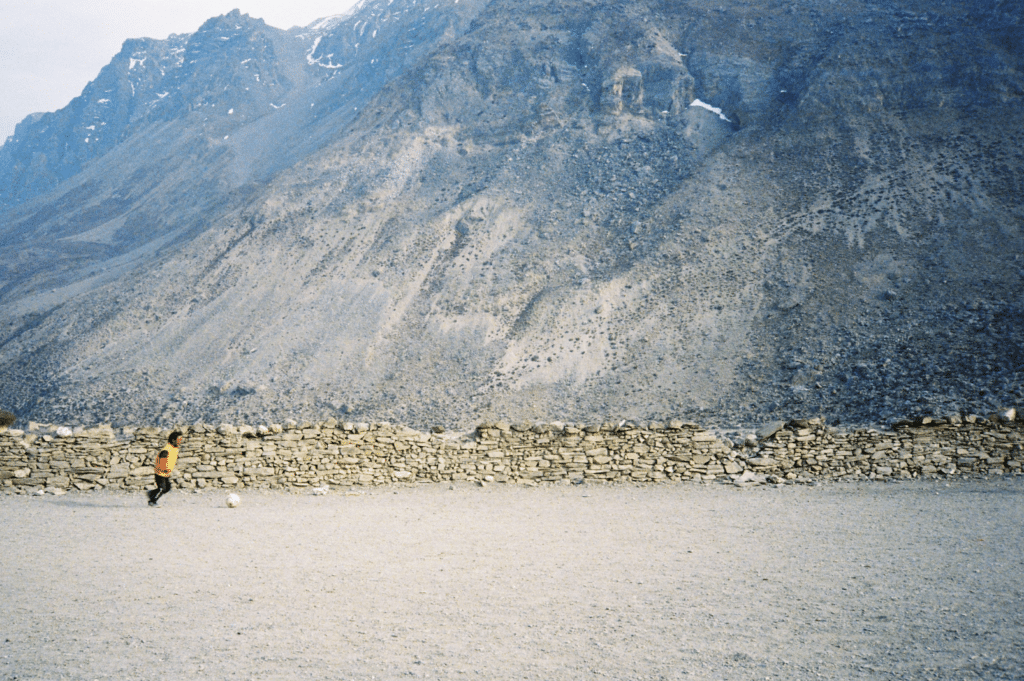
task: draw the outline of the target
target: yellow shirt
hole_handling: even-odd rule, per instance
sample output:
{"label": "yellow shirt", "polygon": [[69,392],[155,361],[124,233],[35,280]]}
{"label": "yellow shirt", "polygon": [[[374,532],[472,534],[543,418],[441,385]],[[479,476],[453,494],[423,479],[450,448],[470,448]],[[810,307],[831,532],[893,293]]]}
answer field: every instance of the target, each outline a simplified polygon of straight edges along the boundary
{"label": "yellow shirt", "polygon": [[159,453],[156,462],[156,474],[165,477],[169,478],[178,458],[179,448],[171,444],[167,444]]}

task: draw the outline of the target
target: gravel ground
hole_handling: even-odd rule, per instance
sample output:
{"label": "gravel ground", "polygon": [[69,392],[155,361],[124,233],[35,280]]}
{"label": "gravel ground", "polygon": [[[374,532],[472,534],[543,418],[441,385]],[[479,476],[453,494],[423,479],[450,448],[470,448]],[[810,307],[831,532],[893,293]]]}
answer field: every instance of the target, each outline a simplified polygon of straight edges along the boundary
{"label": "gravel ground", "polygon": [[147,508],[143,495],[105,492],[50,497],[0,496],[0,677],[7,679],[408,679],[1018,679],[1024,678],[1024,478],[998,480],[861,483],[743,489],[718,485],[482,487],[443,484],[333,492],[326,496],[244,492],[240,508],[225,508],[225,493],[170,493],[158,509]]}

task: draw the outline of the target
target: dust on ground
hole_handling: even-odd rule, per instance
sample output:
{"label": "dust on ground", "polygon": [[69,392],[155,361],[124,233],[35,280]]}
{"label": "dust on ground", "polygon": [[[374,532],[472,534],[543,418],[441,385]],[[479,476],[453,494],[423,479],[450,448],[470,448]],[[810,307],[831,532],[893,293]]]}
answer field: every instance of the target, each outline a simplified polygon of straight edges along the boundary
{"label": "dust on ground", "polygon": [[171,492],[156,510],[146,506],[144,495],[110,491],[54,497],[0,496],[0,677],[7,679],[645,679],[1024,679],[1024,477],[998,480],[861,483],[753,488],[698,484],[541,486],[427,485],[334,491],[325,496],[243,491],[241,507],[228,509],[224,493]]}

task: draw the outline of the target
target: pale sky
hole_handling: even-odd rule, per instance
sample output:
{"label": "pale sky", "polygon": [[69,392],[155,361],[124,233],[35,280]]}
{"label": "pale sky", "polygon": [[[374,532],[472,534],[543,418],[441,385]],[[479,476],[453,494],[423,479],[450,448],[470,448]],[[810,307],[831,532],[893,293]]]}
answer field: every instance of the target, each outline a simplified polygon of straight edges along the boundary
{"label": "pale sky", "polygon": [[125,39],[145,37],[163,39],[174,33],[194,33],[206,19],[227,13],[236,8],[275,27],[284,29],[307,25],[320,18],[347,12],[358,0],[0,0],[0,144],[13,133],[15,125],[31,113],[55,111],[68,105],[119,51]]}

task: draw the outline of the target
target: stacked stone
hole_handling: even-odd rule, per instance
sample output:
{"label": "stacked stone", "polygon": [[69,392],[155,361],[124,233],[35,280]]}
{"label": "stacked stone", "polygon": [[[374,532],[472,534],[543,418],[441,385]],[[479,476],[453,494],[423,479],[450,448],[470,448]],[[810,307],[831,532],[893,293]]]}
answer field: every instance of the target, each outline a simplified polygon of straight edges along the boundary
{"label": "stacked stone", "polygon": [[657,423],[641,426],[631,423],[595,426],[547,424],[533,426],[502,423],[484,424],[477,428],[476,443],[481,454],[469,474],[485,481],[512,482],[536,481],[555,482],[568,480],[645,481],[708,479],[731,472],[740,472],[742,468],[729,448],[715,436],[693,424],[672,420],[667,426]]}
{"label": "stacked stone", "polygon": [[872,478],[906,478],[939,474],[949,475],[959,472],[986,474],[1007,474],[1020,472],[1024,459],[1024,434],[1018,421],[1008,421],[995,416],[989,419],[971,416],[965,420],[930,418],[898,422],[894,431],[883,432],[873,429],[858,429],[851,433],[842,433],[823,425],[819,419],[791,421],[758,443],[756,453],[746,458],[748,468],[761,473],[780,475],[788,479],[804,477],[827,478],[857,476]]}
{"label": "stacked stone", "polygon": [[116,465],[127,455],[128,443],[115,439],[114,431],[107,425],[89,429],[62,429],[51,434],[26,433],[19,430],[9,430],[0,434],[0,481],[5,487],[62,490],[73,488],[84,491],[111,484],[112,465]]}
{"label": "stacked stone", "polygon": [[[17,431],[7,432],[25,452],[20,459],[7,459],[11,451],[0,452],[0,479],[16,487],[41,487],[45,489],[68,489],[72,487],[81,491],[111,486],[128,489],[141,489],[152,482],[154,455],[166,440],[168,432],[153,428],[125,429],[118,435],[107,425],[89,429],[57,429],[42,435]],[[11,472],[8,461],[24,467]],[[153,442],[160,442],[155,448]]]}
{"label": "stacked stone", "polygon": [[[179,462],[180,487],[306,488],[327,485],[379,485],[405,481],[440,481],[444,479],[459,479],[460,466],[465,467],[464,458],[472,458],[471,444],[446,441],[441,437],[387,424],[348,423],[340,424],[332,419],[318,424],[292,422],[255,429],[249,426],[193,426]],[[150,446],[160,445],[157,439]]]}
{"label": "stacked stone", "polygon": [[[327,486],[459,481],[524,483],[725,480],[742,484],[839,478],[887,479],[960,474],[1017,474],[1024,465],[1024,427],[1013,418],[955,418],[898,422],[891,432],[865,428],[844,433],[813,419],[778,422],[751,435],[739,447],[694,424],[675,420],[662,424],[484,424],[468,436],[446,434],[439,428],[430,434],[391,424],[321,422],[264,426],[204,425],[181,427],[187,437],[172,481],[182,488],[269,488],[296,489]],[[88,430],[31,426],[28,432],[17,430],[0,431],[0,486],[15,490],[85,490],[107,487],[137,491],[152,485],[154,458],[171,431],[152,427],[113,429],[106,425]]]}
{"label": "stacked stone", "polygon": [[927,473],[939,471],[957,470],[978,473],[1011,473],[1020,472],[1024,461],[1024,431],[1019,427],[1019,423],[995,416],[985,419],[975,416],[969,416],[965,419],[924,419],[914,424],[916,428],[905,428],[914,434],[918,450],[914,453],[927,454],[931,460],[921,471]]}
{"label": "stacked stone", "polygon": [[393,426],[389,424],[345,423],[338,425],[328,421],[321,434],[321,458],[320,473],[327,473],[311,479],[306,483],[376,485],[398,482],[435,482],[461,478],[460,473],[474,457],[472,443],[452,440],[439,433],[427,434],[402,426]]}

